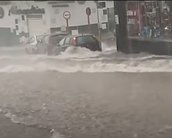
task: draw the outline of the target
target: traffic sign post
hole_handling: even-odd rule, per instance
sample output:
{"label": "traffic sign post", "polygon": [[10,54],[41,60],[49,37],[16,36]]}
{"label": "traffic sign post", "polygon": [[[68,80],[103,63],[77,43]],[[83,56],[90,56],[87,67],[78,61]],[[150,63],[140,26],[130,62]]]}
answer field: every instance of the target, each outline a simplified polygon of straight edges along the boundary
{"label": "traffic sign post", "polygon": [[70,19],[71,15],[72,14],[68,11],[65,11],[63,14],[63,16],[66,21],[66,25],[67,29],[65,30],[69,31],[69,24],[68,20]]}
{"label": "traffic sign post", "polygon": [[86,9],[87,18],[88,22],[88,27],[89,33],[91,31],[90,26],[90,20],[91,10],[88,6]]}
{"label": "traffic sign post", "polygon": [[126,5],[126,1],[115,1],[114,3],[114,7],[117,7],[114,9],[116,24],[116,38],[117,50],[123,52],[127,51],[128,49],[127,41],[128,39],[127,24],[127,14]]}

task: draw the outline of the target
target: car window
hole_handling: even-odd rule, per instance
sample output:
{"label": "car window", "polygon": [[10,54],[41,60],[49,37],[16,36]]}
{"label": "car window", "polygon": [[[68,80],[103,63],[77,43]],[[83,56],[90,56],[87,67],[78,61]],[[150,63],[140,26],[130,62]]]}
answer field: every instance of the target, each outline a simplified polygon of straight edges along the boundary
{"label": "car window", "polygon": [[59,43],[60,46],[63,46],[64,44],[65,38],[63,38]]}
{"label": "car window", "polygon": [[58,43],[58,36],[51,36],[49,39],[49,43],[54,45]]}
{"label": "car window", "polygon": [[97,40],[92,36],[79,36],[78,38],[77,36],[77,41],[78,45],[88,43],[97,43]]}
{"label": "car window", "polygon": [[65,41],[65,45],[69,45],[70,43],[70,38],[68,36]]}
{"label": "car window", "polygon": [[64,36],[65,35],[54,35],[50,37],[49,42],[50,44],[57,45]]}

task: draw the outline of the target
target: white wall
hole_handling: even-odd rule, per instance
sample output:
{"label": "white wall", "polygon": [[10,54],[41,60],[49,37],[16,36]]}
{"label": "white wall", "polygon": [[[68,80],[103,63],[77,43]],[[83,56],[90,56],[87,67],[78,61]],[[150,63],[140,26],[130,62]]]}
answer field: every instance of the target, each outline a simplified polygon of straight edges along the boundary
{"label": "white wall", "polygon": [[106,1],[106,7],[109,8],[113,8],[114,6],[114,1]]}
{"label": "white wall", "polygon": [[14,16],[10,16],[8,15],[10,7],[10,5],[2,6],[1,4],[0,8],[1,6],[4,10],[4,17],[0,19],[0,28],[14,28],[15,26]]}
{"label": "white wall", "polygon": [[[46,26],[42,29],[44,29],[48,32],[46,33],[50,33],[50,27],[49,23],[50,17],[49,18],[50,13],[49,15],[49,10],[47,10],[45,9],[49,9],[47,8],[47,4],[46,2],[42,2],[26,1],[13,1],[13,5],[16,5],[18,9],[30,9],[32,5],[37,6],[40,8],[44,8],[45,10],[45,15],[44,13],[43,16],[43,21],[45,25]],[[28,26],[26,15],[25,18],[26,20],[24,21],[22,21],[21,14],[14,16],[18,19],[19,23],[19,31],[17,32],[22,32],[22,31],[26,33],[28,33]]]}
{"label": "white wall", "polygon": [[[40,8],[44,8],[45,9],[45,13],[43,16],[43,20],[46,26],[47,31],[51,30],[49,29],[59,27],[66,26],[66,21],[63,17],[64,10],[65,11],[70,11],[71,15],[71,17],[69,20],[69,26],[78,26],[87,25],[88,23],[86,12],[86,8],[89,7],[91,8],[90,23],[92,24],[96,24],[98,23],[97,12],[97,7],[95,2],[93,1],[86,1],[85,4],[78,4],[77,0],[73,3],[69,3],[69,7],[63,8],[57,7],[59,8],[52,8],[50,4],[48,4],[48,1],[43,2],[25,1],[12,1],[12,5],[17,5],[18,9],[24,9],[31,8],[32,5],[37,6]],[[19,22],[19,32],[23,31],[27,33],[28,32],[27,25],[27,20],[23,21],[22,22],[21,15],[14,15],[8,16],[9,9],[11,8],[11,5],[6,5],[8,6],[2,6],[0,7],[4,7],[5,13],[4,18],[2,19],[0,19],[0,27],[8,27],[14,29],[15,29],[15,18],[17,18]],[[100,22],[107,22],[107,16],[105,15],[103,15],[103,9],[99,9],[99,18]],[[114,6],[113,1],[106,1],[106,8],[109,8]]]}
{"label": "white wall", "polygon": [[61,8],[57,7],[59,8],[51,8],[50,4],[49,6],[50,16],[50,20],[55,20],[55,22],[54,23],[50,23],[50,26],[53,27],[57,27],[66,26],[66,21],[63,17],[64,10],[65,11],[69,11],[71,14],[71,18],[69,20],[69,26],[76,26],[87,25],[88,23],[86,12],[87,11],[85,11],[87,7],[90,7],[92,12],[92,14],[90,16],[90,23],[93,24],[97,23],[97,15],[96,6],[95,2],[91,1],[86,1],[86,3],[84,4],[78,4],[77,2],[69,4],[69,7]]}
{"label": "white wall", "polygon": [[[63,8],[57,7],[59,8],[52,8],[50,4],[49,7],[49,11],[48,9],[50,16],[50,27],[57,27],[66,26],[66,21],[63,17],[64,10],[65,11],[70,11],[71,15],[71,18],[69,20],[69,26],[76,26],[87,25],[88,23],[86,12],[86,8],[89,7],[91,8],[91,12],[92,12],[90,16],[90,24],[97,24],[98,22],[97,11],[97,7],[95,2],[93,1],[86,1],[85,4],[78,4],[78,3],[76,0],[75,3],[71,3],[70,2],[69,7]],[[99,20],[101,23],[108,22],[108,20],[107,15],[103,15],[103,10],[104,9],[99,9]],[[106,3],[106,8],[103,8],[105,9],[109,8],[114,7],[114,1],[105,1]]]}

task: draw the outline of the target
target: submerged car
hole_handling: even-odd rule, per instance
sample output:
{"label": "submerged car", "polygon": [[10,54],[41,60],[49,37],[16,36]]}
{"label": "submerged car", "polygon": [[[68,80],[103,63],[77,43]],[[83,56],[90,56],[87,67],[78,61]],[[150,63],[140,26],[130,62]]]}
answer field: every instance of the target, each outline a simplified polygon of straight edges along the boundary
{"label": "submerged car", "polygon": [[102,51],[101,44],[95,36],[91,34],[82,34],[78,35],[69,35],[65,37],[61,40],[57,46],[56,53],[56,54],[60,54],[59,53],[66,50],[67,48],[72,46],[77,47],[82,47],[87,48],[92,51]]}
{"label": "submerged car", "polygon": [[56,46],[59,42],[62,39],[69,34],[65,33],[66,32],[58,32],[56,33],[50,34],[40,35],[36,36],[36,35],[31,37],[27,43],[26,47],[25,49],[27,53],[32,54],[46,54],[50,55],[53,54],[54,47],[56,47]]}
{"label": "submerged car", "polygon": [[45,48],[46,46],[46,51],[48,55],[50,55],[54,54],[54,51],[59,42],[66,36],[69,34],[65,32],[58,32],[47,36],[42,40],[44,41],[43,44]]}

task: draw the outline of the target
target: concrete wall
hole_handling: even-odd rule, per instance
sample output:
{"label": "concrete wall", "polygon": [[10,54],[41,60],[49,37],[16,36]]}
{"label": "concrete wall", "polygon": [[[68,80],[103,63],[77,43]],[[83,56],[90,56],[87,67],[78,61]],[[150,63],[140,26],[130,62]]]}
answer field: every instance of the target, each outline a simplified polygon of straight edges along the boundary
{"label": "concrete wall", "polygon": [[[97,24],[98,22],[97,11],[97,7],[95,2],[93,1],[85,1],[85,3],[84,4],[80,4],[76,1],[72,3],[66,3],[70,6],[66,7],[52,7],[52,4],[48,4],[48,1],[39,2],[31,1],[13,1],[13,5],[17,5],[18,9],[26,9],[31,7],[32,5],[37,6],[40,8],[44,8],[45,10],[45,14],[43,14],[43,18],[44,22],[49,30],[51,29],[49,28],[57,28],[61,27],[66,26],[66,21],[63,16],[64,11],[68,11],[71,13],[71,17],[69,20],[69,26],[83,26],[88,24],[88,22],[86,12],[86,8],[89,7],[91,8],[91,12],[92,12],[90,16],[90,24]],[[113,1],[105,1],[106,3],[106,7],[102,9],[99,9],[99,19],[100,23],[106,23],[108,22],[108,18],[107,15],[103,15],[103,10],[114,6]],[[16,15],[18,16],[13,18],[17,18],[19,21],[19,32],[23,31],[27,33],[28,31],[27,27],[27,23],[25,20],[25,22],[21,20],[21,15]],[[15,26],[11,24],[11,26],[15,27]],[[14,21],[13,21],[10,23],[14,23]]]}
{"label": "concrete wall", "polygon": [[49,11],[51,12],[50,14],[51,18],[50,21],[55,20],[54,24],[52,21],[50,24],[51,27],[57,27],[66,26],[66,21],[63,17],[63,13],[66,11],[69,11],[71,14],[71,18],[69,20],[69,26],[80,26],[88,24],[87,16],[85,11],[87,7],[90,7],[92,12],[92,14],[90,16],[90,23],[93,24],[97,23],[97,18],[96,3],[92,1],[86,1],[85,4],[78,4],[77,2],[69,4],[69,7],[63,8],[51,8],[50,4],[49,7]]}
{"label": "concrete wall", "polygon": [[[16,42],[16,38],[20,37],[22,33],[23,34],[28,34],[28,22],[27,17],[28,16],[19,14],[20,15],[13,14],[9,15],[9,11],[12,6],[17,6],[17,9],[30,9],[32,5],[37,6],[40,8],[44,8],[45,12],[46,13],[42,15],[42,19],[45,25],[44,29],[49,33],[53,30],[60,30],[60,28],[66,26],[66,21],[63,16],[64,11],[70,11],[71,15],[71,17],[69,20],[69,25],[71,29],[78,29],[79,32],[82,32],[87,31],[88,26],[87,28],[88,22],[86,12],[86,8],[89,7],[91,8],[90,23],[94,34],[97,34],[97,29],[98,29],[97,25],[98,21],[97,12],[97,7],[95,2],[93,1],[85,1],[85,3],[84,4],[80,4],[76,1],[71,3],[64,1],[64,3],[66,3],[70,6],[66,7],[52,7],[52,4],[48,4],[48,1],[41,1],[43,2],[37,1],[12,1],[10,5],[0,5],[4,10],[4,18],[0,19],[0,28],[7,30],[8,37],[9,35],[9,30],[10,28],[11,37],[15,37],[14,38]],[[106,7],[102,9],[99,9],[99,19],[100,23],[107,23],[108,19],[107,15],[103,15],[103,10],[109,8],[113,7],[113,1],[105,1],[106,3]],[[25,16],[25,20],[23,21],[21,16]],[[17,25],[15,22],[16,18],[18,21]],[[16,29],[16,26],[18,26],[18,29]],[[62,0],[61,3],[63,3]]]}
{"label": "concrete wall", "polygon": [[[86,8],[89,7],[91,8],[90,23],[91,24],[97,24],[98,22],[97,11],[97,7],[95,2],[93,1],[86,1],[85,4],[80,4],[76,1],[73,3],[69,3],[69,7],[62,8],[58,7],[59,8],[52,8],[51,5],[48,5],[47,9],[49,9],[50,20],[50,24],[49,22],[51,28],[66,26],[66,21],[63,17],[64,10],[65,11],[69,11],[71,14],[71,18],[69,20],[69,26],[80,26],[87,25],[88,23],[86,12]],[[99,19],[101,23],[108,22],[108,18],[107,15],[103,15],[103,10],[109,8],[114,7],[113,1],[106,1],[106,8],[100,9],[99,10]]]}
{"label": "concrete wall", "polygon": [[8,15],[10,7],[12,6],[9,5],[0,5],[0,7],[2,7],[4,11],[4,17],[0,19],[0,28],[14,28],[15,23],[14,20],[15,17],[14,16],[10,16]]}

